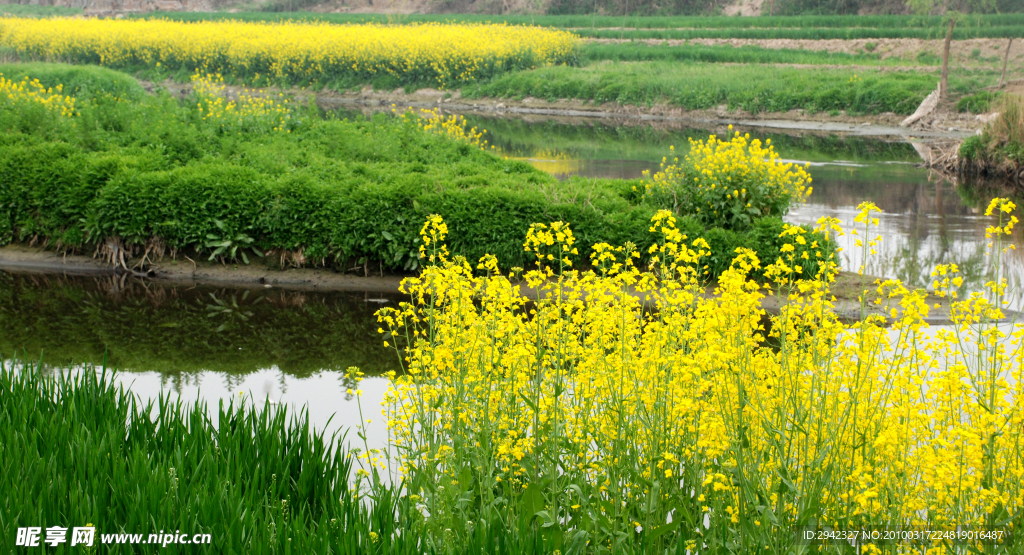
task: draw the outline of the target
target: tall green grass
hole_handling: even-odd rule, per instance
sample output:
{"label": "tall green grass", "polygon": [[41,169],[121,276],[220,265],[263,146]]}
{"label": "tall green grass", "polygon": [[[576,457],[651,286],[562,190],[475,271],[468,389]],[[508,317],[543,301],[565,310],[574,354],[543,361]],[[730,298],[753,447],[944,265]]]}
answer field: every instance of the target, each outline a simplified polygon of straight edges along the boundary
{"label": "tall green grass", "polygon": [[[212,535],[212,544],[206,549],[174,544],[158,550],[162,553],[262,554],[267,553],[383,553],[395,548],[395,498],[390,490],[381,488],[373,504],[354,487],[353,456],[339,439],[313,430],[305,414],[287,414],[285,407],[256,411],[247,400],[222,404],[215,410],[216,424],[203,403],[185,403],[165,397],[144,404],[120,386],[114,386],[112,373],[86,368],[73,375],[50,375],[37,365],[0,363],[0,543],[13,551],[17,527],[96,526],[94,553],[154,553],[154,545],[99,545],[102,534],[126,533],[147,535],[161,531]],[[68,543],[48,553],[79,553],[85,548]]]}
{"label": "tall green grass", "polygon": [[[549,67],[505,75],[487,82],[463,88],[463,94],[472,97],[534,97],[552,100],[564,98],[635,105],[669,104],[691,110],[712,108],[721,105],[753,112],[784,112],[795,108],[814,112],[845,111],[852,114],[912,113],[927,94],[935,88],[936,78],[932,75],[904,72],[857,71],[846,69],[811,69],[746,65],[721,66],[692,63],[638,62],[634,63],[596,63],[580,68]],[[951,90],[962,93],[977,83],[961,78],[952,80]]]}

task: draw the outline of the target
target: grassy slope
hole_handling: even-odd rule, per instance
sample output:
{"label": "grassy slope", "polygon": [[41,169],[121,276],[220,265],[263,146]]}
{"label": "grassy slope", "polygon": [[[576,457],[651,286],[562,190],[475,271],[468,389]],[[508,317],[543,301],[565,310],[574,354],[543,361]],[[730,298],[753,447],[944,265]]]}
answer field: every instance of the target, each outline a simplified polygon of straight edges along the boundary
{"label": "grassy slope", "polygon": [[[815,69],[746,65],[705,65],[693,63],[641,62],[637,63],[599,63],[580,68],[558,66],[507,74],[483,83],[466,87],[463,93],[469,96],[514,97],[532,96],[544,99],[570,98],[598,102],[618,102],[623,104],[646,105],[662,102],[688,109],[708,109],[724,104],[754,112],[782,112],[794,109],[817,111],[845,110],[850,113],[912,113],[923,98],[935,88],[935,76],[903,72],[888,73],[842,69]],[[962,80],[953,82],[952,89],[970,89],[974,83]]]}

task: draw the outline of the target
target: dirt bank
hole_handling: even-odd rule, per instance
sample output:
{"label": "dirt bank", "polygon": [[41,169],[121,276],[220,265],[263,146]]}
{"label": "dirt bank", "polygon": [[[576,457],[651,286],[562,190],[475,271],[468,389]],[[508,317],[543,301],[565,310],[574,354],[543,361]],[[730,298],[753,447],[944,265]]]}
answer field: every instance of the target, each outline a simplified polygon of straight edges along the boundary
{"label": "dirt bank", "polygon": [[[87,256],[77,255],[64,255],[36,247],[10,245],[0,248],[0,270],[21,273],[84,275],[131,275],[158,283],[197,284],[246,288],[275,288],[300,291],[353,291],[383,294],[397,294],[404,275],[362,276],[341,273],[329,270],[308,268],[279,270],[257,263],[249,265],[227,265],[183,258],[173,260],[166,258],[137,271],[125,271]],[[832,289],[836,311],[842,319],[851,321],[861,319],[861,305],[858,298],[865,287],[871,292],[867,297],[873,299],[875,277],[862,277],[852,273],[842,272]],[[948,324],[949,305],[945,299],[929,298],[933,316],[925,320],[934,325]],[[778,314],[780,309],[787,301],[776,296],[766,296],[762,301],[762,306],[769,314]],[[537,299],[537,292],[520,283],[520,291],[526,298]],[[870,303],[867,313],[889,316],[880,308]],[[712,283],[705,291],[705,297],[715,297],[715,287]],[[128,261],[128,267],[132,267],[133,261]]]}
{"label": "dirt bank", "polygon": [[[81,255],[64,255],[43,249],[18,245],[8,245],[0,249],[0,270],[27,271],[45,273],[63,273],[75,275],[95,275],[128,274],[163,282],[220,285],[246,287],[260,286],[267,288],[277,287],[292,290],[319,291],[364,291],[386,293],[397,292],[402,276],[364,277],[327,270],[309,268],[276,270],[261,264],[238,264],[224,265],[207,261],[203,259],[193,260],[183,256],[173,259],[166,257],[139,270],[127,272],[97,259]],[[134,260],[127,263],[129,269],[138,261]]]}
{"label": "dirt bank", "polygon": [[465,99],[458,92],[450,93],[425,89],[413,93],[377,91],[365,87],[360,93],[339,93],[317,94],[317,103],[326,108],[390,109],[392,103],[398,108],[438,108],[452,113],[498,115],[515,118],[526,116],[541,116],[571,118],[588,118],[626,122],[694,124],[717,126],[730,124],[747,127],[797,131],[810,131],[886,138],[957,139],[972,135],[982,125],[973,116],[950,114],[930,120],[931,126],[910,129],[898,127],[904,117],[891,113],[872,115],[852,116],[844,114],[809,113],[805,110],[752,114],[743,110],[730,110],[724,105],[712,110],[687,110],[664,103],[646,107],[606,103],[598,104],[568,99],[552,102],[531,97],[520,99]]}

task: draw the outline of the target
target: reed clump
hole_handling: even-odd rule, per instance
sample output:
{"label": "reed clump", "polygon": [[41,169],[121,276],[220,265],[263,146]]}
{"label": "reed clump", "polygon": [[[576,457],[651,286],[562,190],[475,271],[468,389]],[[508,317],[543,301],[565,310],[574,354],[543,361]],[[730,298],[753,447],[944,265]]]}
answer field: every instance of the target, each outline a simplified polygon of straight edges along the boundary
{"label": "reed clump", "polygon": [[1024,95],[1007,93],[1000,96],[994,106],[999,115],[986,126],[981,135],[975,135],[963,141],[958,150],[959,159],[955,169],[962,174],[981,174],[1003,179],[1018,186],[1024,185]]}
{"label": "reed clump", "polygon": [[1014,158],[1019,162],[1024,162],[1024,94],[1003,94],[996,105],[1000,116],[995,119],[987,130],[988,145],[990,149],[997,149],[1002,148],[1007,151],[1008,156]]}

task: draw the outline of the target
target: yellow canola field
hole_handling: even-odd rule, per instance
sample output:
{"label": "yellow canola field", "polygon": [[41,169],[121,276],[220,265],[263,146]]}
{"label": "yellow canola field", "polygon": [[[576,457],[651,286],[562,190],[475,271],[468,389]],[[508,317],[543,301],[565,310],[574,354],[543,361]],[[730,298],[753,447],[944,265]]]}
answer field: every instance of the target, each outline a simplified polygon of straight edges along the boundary
{"label": "yellow canola field", "polygon": [[326,83],[337,80],[348,86],[382,77],[397,78],[396,84],[427,83],[446,88],[506,71],[569,61],[575,58],[579,38],[567,32],[533,27],[501,25],[424,24],[407,26],[367,25],[335,25],[320,23],[175,22],[164,20],[114,20],[63,18],[44,19],[0,18],[0,46],[11,48],[20,53],[45,60],[99,64],[114,67],[158,67],[213,73],[255,80],[280,78],[307,83]]}

